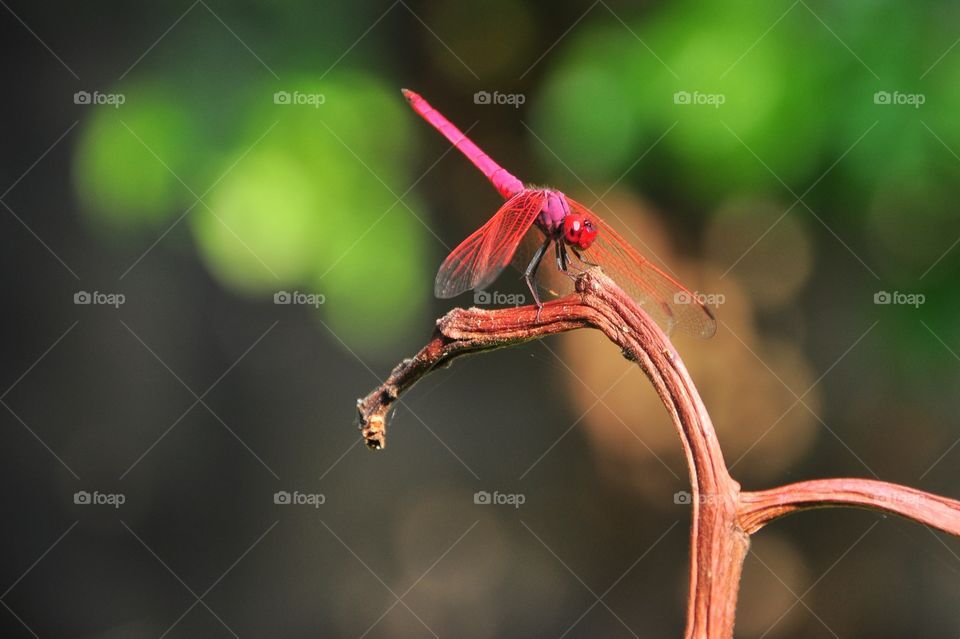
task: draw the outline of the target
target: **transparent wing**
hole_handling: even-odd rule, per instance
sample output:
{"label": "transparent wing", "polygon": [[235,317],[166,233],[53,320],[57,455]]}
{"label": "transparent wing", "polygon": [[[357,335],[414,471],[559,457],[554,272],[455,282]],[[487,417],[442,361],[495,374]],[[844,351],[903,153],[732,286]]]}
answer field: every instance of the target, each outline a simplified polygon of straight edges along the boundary
{"label": "transparent wing", "polygon": [[683,332],[701,338],[708,338],[714,335],[716,328],[716,321],[712,311],[701,303],[696,295],[673,278],[662,271],[641,255],[623,238],[599,217],[584,206],[567,198],[572,211],[592,221],[598,233],[591,247],[579,253],[584,261],[597,265],[626,292],[669,333],[677,327]]}
{"label": "transparent wing", "polygon": [[[551,246],[543,257],[541,265],[536,274],[534,282],[541,300],[545,301],[573,293],[575,289],[573,278],[555,267],[556,256],[554,247]],[[523,238],[517,248],[509,266],[518,274],[518,279],[522,279],[536,252],[544,243],[546,236],[539,230],[531,229]]]}
{"label": "transparent wing", "polygon": [[482,289],[494,281],[499,274],[509,263],[520,242],[535,220],[544,205],[546,194],[541,190],[525,190],[509,199],[486,224],[468,237],[445,259],[438,272],[435,283],[435,295],[440,298],[450,298],[470,289]]}

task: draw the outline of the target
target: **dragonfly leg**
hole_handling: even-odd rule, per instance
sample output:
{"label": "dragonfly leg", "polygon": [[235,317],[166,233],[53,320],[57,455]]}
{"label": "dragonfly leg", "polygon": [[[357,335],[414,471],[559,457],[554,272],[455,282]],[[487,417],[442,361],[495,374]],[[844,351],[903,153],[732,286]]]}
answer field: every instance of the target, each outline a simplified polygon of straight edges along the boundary
{"label": "dragonfly leg", "polygon": [[[558,241],[557,244],[557,265],[559,270],[572,279],[576,279],[576,275],[570,272],[570,268],[574,266],[568,255],[566,245]],[[572,246],[570,249],[576,251]],[[583,270],[578,268],[578,272]]]}
{"label": "dragonfly leg", "polygon": [[568,263],[567,256],[565,247],[562,241],[557,241],[555,247],[557,267],[560,271],[566,273],[567,271]]}
{"label": "dragonfly leg", "polygon": [[580,252],[575,248],[571,247],[571,249],[579,260],[584,264],[591,266],[599,266],[599,265],[584,259]]}
{"label": "dragonfly leg", "polygon": [[535,253],[531,261],[526,268],[524,275],[525,280],[536,304],[538,309],[537,318],[539,321],[539,314],[542,304],[536,289],[535,279],[537,271],[544,256],[550,244],[553,240],[548,237]]}

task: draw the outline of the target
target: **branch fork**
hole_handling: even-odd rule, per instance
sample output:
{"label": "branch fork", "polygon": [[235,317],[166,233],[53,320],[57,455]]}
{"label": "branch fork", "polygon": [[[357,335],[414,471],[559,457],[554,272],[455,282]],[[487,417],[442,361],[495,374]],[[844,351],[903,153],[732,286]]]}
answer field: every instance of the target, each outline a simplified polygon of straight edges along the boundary
{"label": "branch fork", "polygon": [[379,387],[357,402],[361,434],[370,449],[384,448],[388,414],[400,395],[432,370],[448,366],[460,356],[506,347],[551,335],[583,328],[599,329],[646,373],[674,423],[688,463],[693,513],[686,638],[691,639],[730,639],[733,635],[737,595],[743,563],[749,548],[750,536],[772,521],[800,510],[843,506],[873,509],[898,515],[960,537],[960,502],[888,482],[854,478],[823,479],[796,483],[760,491],[744,491],[729,474],[710,417],[678,353],[661,330],[634,301],[596,267],[578,274],[574,294],[545,303],[540,310],[533,306],[489,310],[456,308],[437,320],[433,337],[413,358],[402,360]]}

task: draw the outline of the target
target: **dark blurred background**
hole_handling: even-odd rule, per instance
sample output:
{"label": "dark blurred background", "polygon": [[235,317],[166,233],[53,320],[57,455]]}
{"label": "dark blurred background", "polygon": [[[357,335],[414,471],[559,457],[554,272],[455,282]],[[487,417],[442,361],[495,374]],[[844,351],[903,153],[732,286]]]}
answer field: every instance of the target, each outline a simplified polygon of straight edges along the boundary
{"label": "dark blurred background", "polygon": [[[432,278],[445,253],[498,209],[498,196],[477,171],[404,104],[399,88],[416,89],[522,180],[551,184],[597,210],[649,257],[717,304],[718,335],[709,341],[675,338],[713,417],[732,474],[750,490],[821,476],[877,477],[960,498],[958,316],[960,140],[960,6],[951,2],[622,2],[524,3],[516,0],[334,3],[245,1],[44,3],[4,0],[0,14],[4,87],[1,204],[3,283],[2,435],[4,512],[0,623],[4,637],[676,637],[685,623],[689,520],[686,468],[673,428],[648,383],[601,335],[582,332],[464,360],[427,378],[403,399],[383,453],[365,451],[355,428],[355,401],[427,340],[435,316],[474,299],[433,300]],[[745,567],[736,630],[741,637],[953,637],[960,633],[960,542],[920,526],[864,511],[828,510],[790,517],[757,534]],[[498,293],[524,293],[518,274],[507,271],[494,285]],[[478,490],[523,504],[474,504]]]}

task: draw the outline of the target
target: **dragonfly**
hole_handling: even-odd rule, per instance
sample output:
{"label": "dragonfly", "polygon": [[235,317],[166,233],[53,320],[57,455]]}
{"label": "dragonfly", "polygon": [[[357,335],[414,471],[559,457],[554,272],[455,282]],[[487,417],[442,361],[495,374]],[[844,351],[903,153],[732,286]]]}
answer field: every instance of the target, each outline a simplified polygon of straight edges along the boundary
{"label": "dragonfly", "polygon": [[716,317],[697,295],[649,261],[597,214],[558,190],[526,185],[498,164],[420,95],[405,88],[403,94],[412,108],[469,159],[494,186],[506,202],[485,224],[469,236],[448,255],[440,267],[435,280],[435,295],[439,298],[451,298],[469,290],[485,290],[511,262],[524,238],[534,225],[543,236],[523,275],[539,311],[542,307],[536,284],[537,273],[544,257],[553,245],[557,268],[562,272],[572,276],[571,270],[598,266],[637,302],[669,334],[675,329],[699,338],[710,338],[716,331]]}

